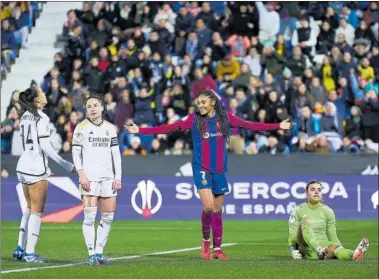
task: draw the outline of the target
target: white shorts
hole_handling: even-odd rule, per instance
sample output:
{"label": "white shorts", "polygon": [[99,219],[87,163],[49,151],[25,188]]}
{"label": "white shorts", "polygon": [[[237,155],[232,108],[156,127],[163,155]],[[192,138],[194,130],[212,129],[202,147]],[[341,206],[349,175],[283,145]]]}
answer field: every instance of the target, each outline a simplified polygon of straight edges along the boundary
{"label": "white shorts", "polygon": [[94,181],[90,182],[90,191],[87,191],[89,192],[83,190],[80,183],[79,182],[79,187],[81,195],[86,196],[107,197],[112,197],[117,196],[117,191],[113,191],[113,183],[114,179],[107,179],[109,180],[98,181]]}
{"label": "white shorts", "polygon": [[17,172],[17,176],[20,183],[27,185],[31,185],[37,183],[37,182],[47,180],[47,178],[51,175],[51,171],[48,167],[45,175],[39,176],[37,176],[26,174],[21,173]]}

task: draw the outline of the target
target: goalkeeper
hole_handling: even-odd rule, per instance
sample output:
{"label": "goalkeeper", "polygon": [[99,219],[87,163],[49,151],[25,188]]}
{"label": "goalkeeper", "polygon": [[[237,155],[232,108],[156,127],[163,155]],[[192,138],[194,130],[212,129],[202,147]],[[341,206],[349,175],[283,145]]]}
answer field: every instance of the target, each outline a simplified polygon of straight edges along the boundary
{"label": "goalkeeper", "polygon": [[312,181],[307,184],[306,189],[307,202],[300,205],[292,211],[288,222],[289,230],[288,245],[293,259],[320,259],[318,260],[329,259],[352,260],[358,261],[362,260],[364,255],[367,251],[369,246],[369,242],[367,238],[362,239],[355,251],[344,248],[337,236],[336,229],[336,223],[334,211],[326,205],[322,203],[322,186],[320,182],[316,181]]}

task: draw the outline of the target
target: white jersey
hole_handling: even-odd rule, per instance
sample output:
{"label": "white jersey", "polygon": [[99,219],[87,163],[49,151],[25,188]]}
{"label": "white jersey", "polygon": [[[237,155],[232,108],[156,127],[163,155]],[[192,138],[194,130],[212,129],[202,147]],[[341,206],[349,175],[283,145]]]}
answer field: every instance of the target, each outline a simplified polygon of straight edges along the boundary
{"label": "white jersey", "polygon": [[[108,179],[121,179],[121,177],[116,177],[115,170],[120,168],[116,165],[112,153],[112,147],[118,146],[118,142],[117,133],[114,125],[104,120],[101,124],[97,125],[86,119],[77,125],[74,132],[72,144],[73,148],[81,148],[81,163],[74,162],[77,170],[82,169],[89,181],[102,181]],[[120,154],[119,150],[116,151]]]}
{"label": "white jersey", "polygon": [[43,152],[39,142],[39,138],[50,137],[50,132],[49,127],[50,121],[49,117],[44,113],[38,109],[38,112],[41,117],[39,118],[27,111],[21,116],[20,121],[20,126],[22,145],[23,149],[22,154],[19,159],[16,170],[18,173],[25,174],[33,176],[41,176],[45,175],[48,171],[48,159],[45,153]]}

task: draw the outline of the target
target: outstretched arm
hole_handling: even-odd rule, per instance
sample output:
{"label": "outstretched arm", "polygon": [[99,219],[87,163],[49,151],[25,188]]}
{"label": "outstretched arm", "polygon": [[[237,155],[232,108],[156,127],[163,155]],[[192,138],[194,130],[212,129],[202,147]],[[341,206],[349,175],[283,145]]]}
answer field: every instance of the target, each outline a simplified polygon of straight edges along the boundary
{"label": "outstretched arm", "polygon": [[164,125],[153,127],[140,128],[132,122],[130,126],[125,125],[124,127],[128,130],[129,133],[136,134],[165,134],[170,133],[176,131],[183,131],[191,128],[193,121],[194,114],[191,114],[187,116],[187,117],[172,124]]}
{"label": "outstretched arm", "polygon": [[282,129],[286,130],[291,128],[293,123],[288,120],[288,119],[279,123],[268,124],[246,121],[240,118],[229,112],[227,114],[232,128],[243,128],[249,130],[258,131],[269,130]]}

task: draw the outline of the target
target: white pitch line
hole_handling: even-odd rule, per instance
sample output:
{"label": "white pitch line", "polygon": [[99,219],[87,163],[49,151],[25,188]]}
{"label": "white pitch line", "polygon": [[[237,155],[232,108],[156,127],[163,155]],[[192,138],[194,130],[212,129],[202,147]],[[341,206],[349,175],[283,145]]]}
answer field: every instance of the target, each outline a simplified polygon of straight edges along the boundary
{"label": "white pitch line", "polygon": [[[180,231],[185,230],[198,230],[198,228],[184,228],[166,227],[112,227],[112,231],[115,230],[147,230],[145,229],[152,230],[176,230]],[[82,230],[82,228],[78,226],[77,227],[57,226],[45,226],[43,225],[41,230]],[[20,228],[15,226],[9,227],[4,227],[3,225],[2,230],[19,230]]]}
{"label": "white pitch line", "polygon": [[[150,253],[139,255],[122,256],[122,257],[109,258],[110,261],[122,260],[127,259],[133,259],[148,256],[162,255],[169,254],[184,252],[192,251],[201,249],[201,247],[194,247],[190,248],[186,248],[174,250],[165,251]],[[54,269],[58,268],[71,267],[75,266],[88,264],[88,262],[80,262],[76,263],[59,265],[28,268],[15,269],[9,270],[1,271],[1,274],[13,273],[24,272],[40,270],[49,269]],[[227,243],[222,245],[223,247],[232,246],[238,245],[238,243]]]}

